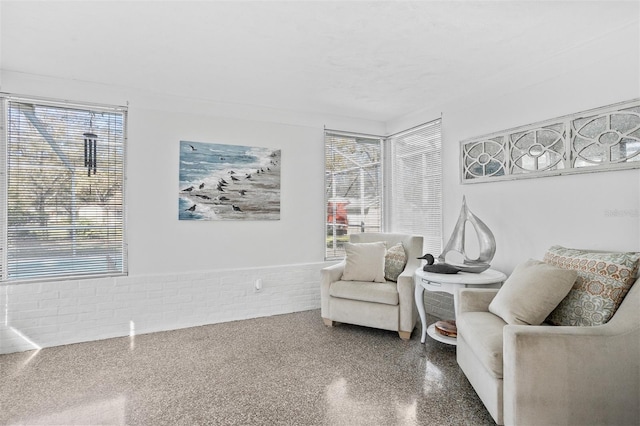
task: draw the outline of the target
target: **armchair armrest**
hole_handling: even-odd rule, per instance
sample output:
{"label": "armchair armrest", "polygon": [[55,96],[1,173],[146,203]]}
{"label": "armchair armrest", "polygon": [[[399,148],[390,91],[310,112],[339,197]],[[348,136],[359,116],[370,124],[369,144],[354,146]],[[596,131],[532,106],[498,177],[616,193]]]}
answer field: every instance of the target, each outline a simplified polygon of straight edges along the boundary
{"label": "armchair armrest", "polygon": [[415,283],[414,279],[414,275],[415,271],[419,265],[418,261],[409,260],[405,266],[405,268],[401,274],[399,275],[397,280],[398,286],[398,292],[401,293],[407,292],[413,302],[414,287]]}
{"label": "armchair armrest", "polygon": [[344,259],[341,262],[325,268],[321,269],[321,316],[324,318],[329,318],[329,289],[332,282],[339,281],[343,274],[346,262]]}
{"label": "armchair armrest", "polygon": [[637,358],[640,351],[640,327],[630,328],[617,327],[606,324],[601,326],[585,327],[565,327],[508,325],[504,327],[503,335],[504,418],[506,424],[637,424],[640,419],[640,371]]}
{"label": "armchair armrest", "polygon": [[338,281],[341,277],[344,271],[346,262],[347,261],[343,260],[338,263],[321,269],[322,280],[330,282]]}
{"label": "armchair armrest", "polygon": [[455,299],[455,313],[458,315],[464,312],[488,312],[489,305],[496,295],[499,289],[488,289],[466,288],[458,289]]}
{"label": "armchair armrest", "polygon": [[421,261],[409,259],[402,273],[398,276],[397,283],[397,289],[399,297],[399,304],[400,308],[399,317],[399,331],[412,332],[417,321],[417,309],[415,305],[415,295],[414,297],[415,285],[414,274]]}

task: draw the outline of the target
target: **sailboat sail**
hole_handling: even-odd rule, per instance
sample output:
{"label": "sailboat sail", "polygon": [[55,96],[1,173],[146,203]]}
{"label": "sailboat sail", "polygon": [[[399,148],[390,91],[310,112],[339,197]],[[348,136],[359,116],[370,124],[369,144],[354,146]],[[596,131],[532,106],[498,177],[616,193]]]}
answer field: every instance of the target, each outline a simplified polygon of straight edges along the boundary
{"label": "sailboat sail", "polygon": [[[453,251],[462,254],[464,258],[463,264],[457,264],[451,265],[458,268],[462,271],[477,273],[484,271],[490,267],[490,263],[495,254],[496,248],[495,238],[488,226],[470,211],[466,203],[466,199],[463,195],[463,203],[459,217],[453,232],[441,255],[437,258],[440,263],[446,263],[445,258],[447,254]],[[465,234],[467,221],[474,227],[479,243],[479,255],[477,259],[469,259],[465,252]]]}

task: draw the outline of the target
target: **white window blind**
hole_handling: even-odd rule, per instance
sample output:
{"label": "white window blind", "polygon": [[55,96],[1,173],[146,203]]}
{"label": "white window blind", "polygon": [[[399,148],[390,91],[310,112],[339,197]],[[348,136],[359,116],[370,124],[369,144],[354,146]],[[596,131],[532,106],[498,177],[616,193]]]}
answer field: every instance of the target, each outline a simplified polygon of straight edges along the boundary
{"label": "white window blind", "polygon": [[349,134],[325,132],[325,182],[326,228],[326,250],[325,255],[327,259],[344,257],[343,242],[348,241],[350,233],[371,232],[381,232],[382,222],[382,140],[379,138]]}
{"label": "white window blind", "polygon": [[386,228],[391,232],[415,234],[424,236],[424,251],[438,256],[442,248],[442,193],[441,118],[415,128],[389,137],[386,141],[390,157],[387,163],[390,169],[387,173],[387,203],[389,212],[387,217]]}
{"label": "white window blind", "polygon": [[94,106],[3,96],[2,100],[3,118],[2,147],[3,178],[0,182],[2,249],[1,281],[12,281],[120,275],[127,272],[125,232],[124,189],[126,125],[127,108]]}

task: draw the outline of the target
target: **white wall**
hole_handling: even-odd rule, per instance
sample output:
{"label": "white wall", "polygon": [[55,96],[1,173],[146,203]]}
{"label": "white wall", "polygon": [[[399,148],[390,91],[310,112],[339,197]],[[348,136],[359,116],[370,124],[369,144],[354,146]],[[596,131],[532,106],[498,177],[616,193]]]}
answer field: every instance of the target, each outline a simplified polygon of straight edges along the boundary
{"label": "white wall", "polygon": [[[0,77],[2,91],[15,94],[123,105],[129,103],[127,174],[126,190],[129,255],[129,276],[119,278],[10,285],[0,288],[0,353],[4,353],[102,338],[128,335],[130,322],[137,324],[136,333],[148,332],[319,308],[319,269],[325,266],[323,246],[324,237],[324,139],[323,126],[380,134],[384,127],[382,123],[274,111],[235,105],[222,105],[189,99],[171,98],[119,88],[3,71]],[[277,221],[178,221],[179,140],[272,147],[282,149],[281,190],[281,218]],[[264,291],[254,294],[253,285],[257,277],[264,280]]]}
{"label": "white wall", "polygon": [[[222,268],[235,268],[293,264],[324,261],[323,243],[324,235],[323,217],[324,167],[324,139],[323,126],[373,133],[382,133],[384,124],[338,117],[314,116],[233,105],[223,105],[188,99],[166,97],[119,88],[3,71],[1,91],[25,95],[123,105],[129,104],[126,195],[127,205],[127,225],[129,236],[129,270],[132,275],[189,272]],[[269,147],[282,149],[281,192],[281,219],[277,221],[178,221],[178,192],[179,140]]]}
{"label": "white wall", "polygon": [[[201,272],[189,272],[170,274],[131,275],[127,277],[20,284],[0,287],[0,302],[3,310],[0,325],[0,354],[121,336],[134,336],[138,334],[314,309],[319,308],[319,291],[320,269],[325,264],[311,263],[310,264],[278,265],[263,268],[217,269]],[[254,284],[258,278],[263,281],[262,291],[254,292]]]}
{"label": "white wall", "polygon": [[[494,80],[479,82],[478,90],[464,99],[454,100],[446,105],[431,107],[388,123],[388,131],[394,131],[435,118],[442,112],[443,144],[444,238],[446,242],[457,220],[463,195],[467,198],[470,209],[492,229],[496,237],[497,251],[492,266],[509,274],[518,263],[530,258],[542,258],[549,245],[556,244],[579,248],[640,251],[640,169],[465,185],[460,183],[459,143],[466,139],[640,97],[640,30],[636,25],[613,30],[604,38],[591,40],[546,62],[507,71]],[[507,91],[502,89],[505,82],[520,82]],[[548,67],[554,67],[555,71],[549,78]]]}
{"label": "white wall", "polygon": [[[221,268],[235,268],[315,262],[323,260],[321,225],[323,218],[323,199],[317,195],[323,191],[323,172],[324,138],[322,129],[187,114],[131,109],[130,119],[128,169],[130,178],[127,187],[130,250],[129,255],[131,273],[170,273]],[[177,221],[177,185],[179,148],[179,140],[268,147],[282,150],[281,188],[281,219],[277,221]]]}

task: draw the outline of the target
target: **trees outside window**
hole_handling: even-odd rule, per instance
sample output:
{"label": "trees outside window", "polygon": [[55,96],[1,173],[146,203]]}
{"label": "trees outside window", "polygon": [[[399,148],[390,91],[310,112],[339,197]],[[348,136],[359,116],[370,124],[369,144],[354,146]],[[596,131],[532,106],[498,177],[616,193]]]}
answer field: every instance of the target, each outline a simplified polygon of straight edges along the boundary
{"label": "trees outside window", "polygon": [[[127,270],[124,211],[124,177],[126,126],[126,108],[71,104],[6,96],[2,98],[4,129],[2,136],[2,147],[5,178],[0,189],[2,201],[2,256],[1,273],[2,281],[12,281],[126,274]],[[87,134],[95,135],[95,154],[86,150]],[[95,159],[95,163],[87,164],[88,154]]]}

